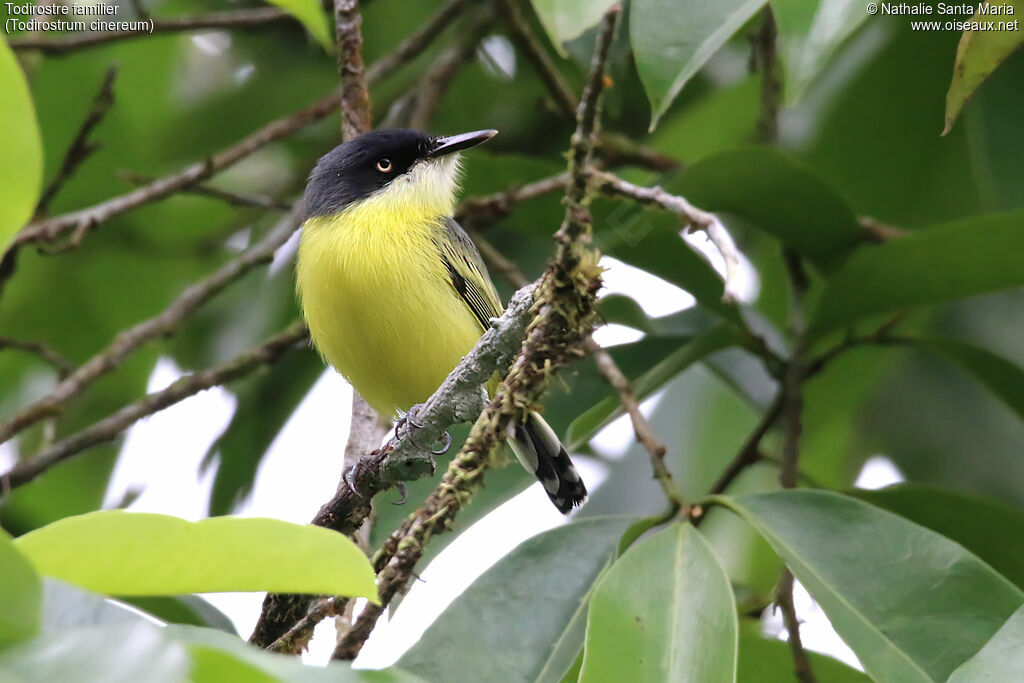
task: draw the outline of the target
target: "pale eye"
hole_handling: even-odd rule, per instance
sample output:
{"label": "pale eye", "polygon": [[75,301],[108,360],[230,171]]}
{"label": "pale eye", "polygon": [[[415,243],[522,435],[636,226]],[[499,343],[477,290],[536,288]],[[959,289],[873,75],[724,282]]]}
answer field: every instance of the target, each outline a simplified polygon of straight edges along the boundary
{"label": "pale eye", "polygon": [[376,166],[377,170],[383,173],[390,173],[393,168],[393,164],[391,160],[387,158],[383,158],[376,161]]}

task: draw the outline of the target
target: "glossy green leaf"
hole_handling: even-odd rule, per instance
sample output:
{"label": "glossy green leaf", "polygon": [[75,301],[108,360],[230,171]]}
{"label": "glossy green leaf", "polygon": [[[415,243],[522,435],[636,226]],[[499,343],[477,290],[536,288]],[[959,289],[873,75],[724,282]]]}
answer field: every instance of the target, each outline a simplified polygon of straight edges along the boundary
{"label": "glossy green leaf", "polygon": [[981,681],[1017,681],[1024,680],[1024,650],[1021,646],[1024,641],[1024,606],[1012,615],[992,638],[978,653],[955,670],[949,678],[947,683],[975,683]]}
{"label": "glossy green leaf", "polygon": [[850,207],[837,191],[799,162],[776,150],[765,148],[749,148],[723,152],[705,159],[686,171],[680,181],[680,189],[689,200],[705,209],[740,216],[779,239],[782,243],[824,269],[838,265],[849,250],[862,241],[863,234]]}
{"label": "glossy green leaf", "polygon": [[1000,399],[1023,420],[1024,418],[1024,369],[1004,358],[976,345],[947,339],[930,339],[926,340],[914,340],[913,343],[932,349],[968,373]]}
{"label": "glossy green leaf", "polygon": [[334,52],[333,36],[328,18],[319,0],[267,0],[272,4],[289,13],[302,23],[313,37],[329,52]]}
{"label": "glossy green leaf", "polygon": [[15,57],[4,39],[0,37],[0,91],[3,95],[3,105],[0,109],[0,158],[3,162],[0,166],[0,251],[5,250],[12,237],[32,215],[41,191],[43,164],[42,141],[31,96],[25,78]]}
{"label": "glossy green leaf", "polygon": [[567,56],[563,44],[579,37],[586,30],[598,24],[605,12],[613,4],[614,0],[532,0],[533,6],[552,43],[562,56]]}
{"label": "glossy green leaf", "polygon": [[160,627],[142,620],[130,622],[74,627],[57,630],[27,642],[0,652],[0,674],[12,675],[14,681],[73,681],[85,683],[135,683],[139,681],[150,683],[180,683],[187,680],[192,665],[184,644],[167,639]]}
{"label": "glossy green leaf", "polygon": [[1020,541],[1024,536],[1024,510],[976,495],[925,484],[904,483],[876,490],[854,490],[849,494],[932,530],[960,544],[986,562],[995,570],[1024,590],[1024,545]]}
{"label": "glossy green leaf", "polygon": [[865,317],[1024,285],[1024,260],[1018,257],[1024,250],[1024,211],[983,216],[923,230],[887,242],[881,245],[858,250],[828,283],[810,319],[808,334],[814,337]]}
{"label": "glossy green leaf", "polygon": [[11,642],[32,636],[39,629],[42,600],[42,585],[40,579],[29,562],[16,548],[7,534],[0,528],[0,648]]}
{"label": "glossy green leaf", "polygon": [[[737,681],[744,683],[797,683],[798,680],[793,672],[794,667],[791,648],[787,642],[763,637],[761,622],[751,619],[741,619],[739,626],[739,652],[737,672]],[[816,680],[831,683],[868,683],[872,680],[864,674],[830,657],[807,651]]]}
{"label": "glossy green leaf", "polygon": [[[535,536],[519,545],[466,589],[398,662],[399,666],[431,680],[521,681],[557,681],[571,665],[583,641],[586,598],[593,583],[615,555],[621,536],[637,519],[630,517],[602,517],[575,522]],[[472,647],[451,646],[456,643],[473,643]]]}
{"label": "glossy green leaf", "polygon": [[1014,28],[998,28],[1000,22],[1014,24],[1015,18],[1024,13],[1024,0],[986,0],[977,7],[995,11],[1010,9],[1011,15],[997,15],[977,12],[969,21],[985,24],[990,20],[996,21],[994,31],[980,25],[978,30],[964,30],[957,50],[952,79],[946,97],[944,134],[949,132],[961,110],[980,85],[993,73],[998,66],[1024,42],[1024,32],[1020,28],[1018,18]]}
{"label": "glossy green leaf", "polygon": [[699,532],[688,524],[678,523],[635,545],[616,561],[595,587],[588,614],[586,642],[580,681],[586,683],[597,681],[691,681],[705,683],[731,682],[736,680],[737,622],[733,593],[727,578],[712,550]]}
{"label": "glossy green leaf", "polygon": [[769,0],[777,23],[779,40],[786,65],[785,87],[788,101],[797,100],[807,86],[828,62],[841,43],[847,38],[870,16],[860,2],[848,0]]}
{"label": "glossy green leaf", "polygon": [[345,536],[319,527],[299,525],[271,519],[219,517],[196,522],[161,515],[110,510],[63,519],[17,539],[16,545],[42,575],[57,578],[96,592],[115,595],[163,595],[202,592],[267,590],[277,592],[350,595],[377,599],[373,573],[365,554]]}
{"label": "glossy green leaf", "polygon": [[[267,652],[250,646],[241,639],[221,631],[198,627],[177,625],[164,628],[167,639],[186,644],[196,666],[193,676],[197,683],[243,680],[265,680],[289,683],[422,683],[425,679],[393,667],[383,670],[356,670],[345,662],[332,662],[326,666],[304,665],[299,658]],[[252,678],[231,678],[236,672],[249,674]]]}
{"label": "glossy green leaf", "polygon": [[960,545],[932,531],[856,499],[825,491],[794,490],[736,497],[720,497],[713,499],[738,513],[764,536],[826,613],[839,635],[853,649],[869,674],[878,681],[944,681],[954,669],[980,649],[1024,601],[1024,593]]}
{"label": "glossy green leaf", "polygon": [[647,93],[652,111],[650,129],[654,128],[685,85],[723,44],[764,5],[765,0],[718,0],[714,2],[703,2],[699,0],[632,0],[629,19],[630,35],[637,71]]}
{"label": "glossy green leaf", "polygon": [[[737,343],[737,333],[725,325],[719,325],[689,340],[675,352],[665,358],[633,382],[633,390],[638,399],[642,400],[652,394],[681,372],[710,354]],[[566,438],[566,445],[571,451],[583,447],[594,435],[624,412],[621,402],[617,396],[609,396],[585,411],[570,424]]]}

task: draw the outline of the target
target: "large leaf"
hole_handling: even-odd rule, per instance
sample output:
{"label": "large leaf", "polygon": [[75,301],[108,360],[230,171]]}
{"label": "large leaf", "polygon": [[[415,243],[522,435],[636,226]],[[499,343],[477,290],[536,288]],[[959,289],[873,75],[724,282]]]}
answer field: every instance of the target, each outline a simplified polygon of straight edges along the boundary
{"label": "large leaf", "polygon": [[707,210],[724,212],[742,217],[776,237],[784,244],[823,268],[836,265],[849,249],[862,240],[863,234],[850,207],[837,191],[800,163],[773,149],[750,148],[723,152],[705,159],[686,171],[678,185],[689,200]]}
{"label": "large leaf", "polygon": [[1024,260],[1018,256],[1024,252],[1024,212],[1015,212],[974,218],[916,232],[908,236],[894,239],[882,245],[859,250],[829,282],[811,318],[808,333],[814,337],[863,317],[1024,285]]}
{"label": "large leaf", "polygon": [[543,26],[555,47],[562,56],[566,56],[564,44],[578,37],[585,31],[598,23],[608,8],[613,4],[614,0],[532,0],[534,8]]}
{"label": "large leaf", "polygon": [[629,18],[630,36],[638,73],[650,100],[652,112],[650,130],[654,129],[662,116],[685,85],[723,44],[764,4],[766,0],[718,0],[714,2],[704,2],[700,0],[633,0]]}
{"label": "large leaf", "polygon": [[230,618],[203,598],[195,595],[179,595],[175,596],[139,596],[122,598],[125,602],[167,623],[210,627],[230,634],[238,635],[234,625]]}
{"label": "large leaf", "polygon": [[688,524],[678,523],[663,530],[631,548],[618,560],[595,587],[588,615],[586,641],[580,681],[691,681],[705,683],[731,682],[736,680],[737,620],[733,594],[728,579],[710,547],[699,532]]}
{"label": "large leaf", "polygon": [[329,53],[334,50],[333,39],[327,17],[322,7],[322,3],[317,0],[267,0],[271,3],[292,15],[303,24],[310,33]]}
{"label": "large leaf", "polygon": [[0,166],[0,253],[6,248],[11,238],[32,215],[41,191],[43,160],[42,144],[35,111],[26,81],[15,57],[3,38],[0,38],[0,90],[4,103],[0,110],[0,128],[3,132],[0,142],[0,158],[3,162]]}
{"label": "large leaf", "polygon": [[346,537],[329,530],[270,519],[221,517],[192,522],[163,515],[107,510],[64,519],[16,539],[16,547],[29,558],[40,574],[60,579],[97,592],[115,595],[167,595],[202,592],[267,590],[277,592],[350,595],[376,599],[374,574],[364,553]]}
{"label": "large leaf", "polygon": [[950,677],[947,683],[975,683],[979,681],[1017,681],[1024,680],[1024,650],[1021,646],[1024,641],[1024,606],[1015,612],[985,646],[973,657],[956,669]]}
{"label": "large leaf", "polygon": [[792,101],[798,98],[810,82],[827,63],[840,44],[856,30],[869,15],[859,0],[769,0],[778,26],[779,41],[787,66],[785,83],[787,98]]}
{"label": "large leaf", "polygon": [[869,674],[878,681],[944,681],[953,670],[980,649],[1024,601],[1023,592],[961,546],[932,531],[856,499],[829,492],[796,490],[714,499],[741,515],[767,539],[822,608],[843,640],[853,649]]}
{"label": "large leaf", "polygon": [[[785,641],[763,637],[761,623],[753,619],[742,619],[739,626],[739,654],[737,672],[737,681],[744,683],[797,683],[797,678],[793,672],[794,666],[791,648]],[[817,680],[829,683],[869,683],[870,679],[864,674],[832,658],[812,652],[808,652],[808,657]]]}
{"label": "large leaf", "polygon": [[968,343],[945,339],[931,339],[929,340],[915,340],[914,343],[934,350],[967,372],[999,398],[1022,419],[1024,419],[1024,370],[1012,362],[985,349]]}
{"label": "large leaf", "polygon": [[1024,526],[1024,511],[987,498],[925,484],[901,484],[876,490],[855,490],[851,495],[901,516],[959,543],[992,566],[998,572],[1024,590]]}
{"label": "large leaf", "polygon": [[[720,325],[686,342],[678,350],[661,361],[634,381],[632,386],[638,400],[642,400],[656,391],[684,370],[708,355],[737,342],[737,335],[731,328]],[[621,402],[616,394],[604,399],[584,412],[570,424],[566,438],[566,445],[571,451],[581,448],[599,431],[624,412]]]}
{"label": "large leaf", "polygon": [[74,681],[84,683],[180,683],[188,679],[191,663],[186,647],[182,644],[165,638],[160,627],[141,620],[128,622],[64,628],[0,652],[0,674],[11,674],[14,681]]}
{"label": "large leaf", "polygon": [[[431,680],[516,681],[558,681],[571,664],[582,643],[587,596],[594,581],[614,556],[619,540],[636,518],[626,517],[601,517],[572,523],[535,536],[515,548],[462,593],[399,661],[399,666]],[[452,647],[453,643],[471,643],[473,647]]]}
{"label": "large leaf", "polygon": [[[1019,22],[1009,18],[1024,13],[1024,0],[987,0],[977,6],[992,12],[1010,9],[1010,15],[995,15],[984,12],[973,17],[981,26],[976,30],[964,30],[957,50],[952,79],[946,97],[945,123],[943,133],[948,133],[966,102],[999,65],[1024,42],[1024,32],[1020,31]],[[989,30],[985,25],[988,20],[1016,24],[1014,29]]]}
{"label": "large leaf", "polygon": [[27,559],[17,550],[7,534],[0,528],[0,647],[14,641],[32,636],[39,629],[42,600],[42,587],[40,579]]}

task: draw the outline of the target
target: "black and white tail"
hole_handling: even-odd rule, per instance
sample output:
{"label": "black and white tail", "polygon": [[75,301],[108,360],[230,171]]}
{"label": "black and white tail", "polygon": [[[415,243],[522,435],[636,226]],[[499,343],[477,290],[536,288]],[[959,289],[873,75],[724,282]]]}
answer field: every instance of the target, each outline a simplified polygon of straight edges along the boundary
{"label": "black and white tail", "polygon": [[530,413],[524,424],[515,423],[510,429],[509,444],[523,466],[538,478],[550,499],[560,512],[566,514],[575,507],[581,505],[587,496],[587,491],[578,473],[554,431],[537,413]]}

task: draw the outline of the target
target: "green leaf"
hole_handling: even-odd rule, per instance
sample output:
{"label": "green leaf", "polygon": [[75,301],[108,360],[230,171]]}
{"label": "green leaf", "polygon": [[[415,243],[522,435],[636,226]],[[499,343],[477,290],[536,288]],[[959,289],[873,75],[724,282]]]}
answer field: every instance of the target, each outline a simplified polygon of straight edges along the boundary
{"label": "green leaf", "polygon": [[978,653],[955,670],[948,680],[948,683],[975,683],[979,681],[1017,681],[1024,680],[1024,649],[1020,646],[1024,639],[1024,606],[1015,612],[992,638]]}
{"label": "green leaf", "polygon": [[919,231],[875,247],[859,249],[827,284],[809,323],[808,336],[816,337],[863,317],[1024,285],[1024,260],[1019,257],[1024,251],[1024,211],[982,216]]}
{"label": "green leaf", "polygon": [[42,630],[44,635],[75,627],[133,623],[143,622],[148,624],[152,622],[134,610],[113,600],[52,578],[45,578],[43,582]]}
{"label": "green leaf", "polygon": [[0,37],[0,90],[3,94],[4,105],[0,109],[0,128],[3,132],[0,142],[0,158],[4,159],[0,167],[0,251],[5,249],[13,236],[32,215],[41,191],[43,164],[42,142],[34,108],[27,83],[15,57],[4,39]]}
{"label": "green leaf", "polygon": [[733,594],[727,578],[712,550],[699,532],[688,524],[675,524],[634,546],[619,559],[595,587],[588,616],[586,641],[580,681],[699,681],[703,683],[732,682],[736,679],[737,621]]}
{"label": "green leaf", "polygon": [[42,588],[41,581],[30,563],[16,548],[7,534],[0,528],[0,647],[12,642],[33,636],[39,629],[42,603]]}
{"label": "green leaf", "polygon": [[[739,652],[737,672],[737,681],[744,683],[797,683],[797,679],[793,671],[793,658],[789,644],[783,640],[769,639],[762,636],[761,623],[753,619],[741,619],[739,626]],[[869,683],[871,679],[864,674],[830,657],[807,651],[816,680],[831,683]]]}
{"label": "green leaf", "polygon": [[[269,680],[284,683],[423,683],[423,679],[408,672],[393,668],[377,671],[352,669],[348,663],[332,662],[326,666],[306,666],[297,658],[264,651],[250,646],[238,637],[216,630],[200,627],[175,625],[164,629],[168,639],[187,645],[199,674],[194,669],[193,676],[197,683],[245,680]],[[229,677],[236,672],[245,672],[262,678],[249,678]]]}
{"label": "green leaf", "polygon": [[[943,135],[949,132],[963,107],[976,90],[995,70],[998,66],[1024,42],[1024,34],[1017,24],[1016,30],[965,30],[958,45],[952,80],[946,95],[946,108]],[[987,0],[978,7],[999,8],[1009,8],[1013,11],[1010,16],[975,14],[979,22],[988,19],[1001,21],[1024,13],[1024,0],[1000,0],[996,2]]]}
{"label": "green leaf", "polygon": [[791,102],[799,98],[807,86],[827,63],[840,44],[856,30],[869,16],[860,3],[847,0],[821,0],[817,2],[806,0],[769,0],[776,19],[781,49],[787,66],[785,83],[787,99]]}
{"label": "green leaf", "polygon": [[175,596],[138,596],[122,598],[125,602],[167,623],[210,627],[234,635],[238,635],[233,623],[225,614],[201,597],[193,595],[179,595]]}
{"label": "green leaf", "polygon": [[76,627],[57,630],[6,650],[0,653],[0,674],[12,674],[15,681],[73,681],[85,683],[133,683],[139,681],[150,683],[180,683],[187,680],[191,666],[188,652],[183,644],[166,639],[160,627],[142,620],[130,622]]}
{"label": "green leaf", "polygon": [[532,0],[533,7],[556,49],[562,57],[567,57],[564,44],[578,37],[588,29],[598,24],[602,17],[615,0]]}
{"label": "green leaf", "polygon": [[1003,576],[1024,590],[1024,545],[1020,541],[1024,536],[1024,511],[984,497],[925,484],[900,484],[877,490],[855,490],[851,495],[923,526],[959,543],[990,565]]}
{"label": "green leaf", "polygon": [[[713,353],[738,342],[736,332],[728,326],[719,325],[695,337],[684,344],[675,352],[665,358],[633,382],[633,389],[637,399],[642,400],[652,394],[673,378],[693,364]],[[570,424],[566,438],[566,445],[569,450],[576,450],[582,447],[599,431],[624,412],[621,402],[617,396],[609,396],[585,411]]]}
{"label": "green leaf", "polygon": [[718,0],[714,2],[704,2],[700,0],[633,0],[629,18],[630,35],[637,71],[650,101],[652,110],[650,130],[654,130],[659,120],[686,84],[724,43],[765,4],[765,0]]}
{"label": "green leaf", "polygon": [[[426,631],[421,639],[398,661],[399,666],[432,680],[506,681],[510,680],[557,681],[571,665],[582,643],[586,598],[595,579],[615,555],[620,537],[637,519],[630,517],[601,517],[575,522],[538,535],[519,545],[466,589]],[[471,643],[472,647],[453,645]]]}
{"label": "green leaf", "polygon": [[302,23],[313,37],[329,52],[334,52],[333,36],[327,16],[322,7],[322,3],[317,0],[267,0],[272,4],[289,13]]}
{"label": "green leaf", "polygon": [[854,651],[872,678],[887,681],[943,681],[958,665],[974,654],[1024,601],[1024,593],[960,545],[914,523],[850,497],[824,491],[794,490],[714,499],[739,514],[764,536],[826,613],[838,633]]}
{"label": "green leaf", "polygon": [[346,537],[326,529],[269,519],[222,517],[193,522],[162,515],[109,510],[63,519],[17,539],[14,544],[26,555],[40,573],[98,592],[115,595],[171,595],[185,593],[229,591],[262,591],[346,595],[376,599],[374,574],[364,553]]}
{"label": "green leaf", "polygon": [[968,343],[945,339],[915,340],[910,343],[932,349],[955,364],[968,373],[1000,399],[1023,420],[1024,418],[1024,370],[1012,362],[985,349]]}
{"label": "green leaf", "polygon": [[773,149],[761,148],[748,148],[723,152],[699,162],[685,172],[680,183],[681,191],[688,199],[706,210],[723,212],[740,216],[779,239],[782,243],[826,270],[838,264],[849,250],[862,241],[863,233],[850,207],[837,191],[800,163]]}

